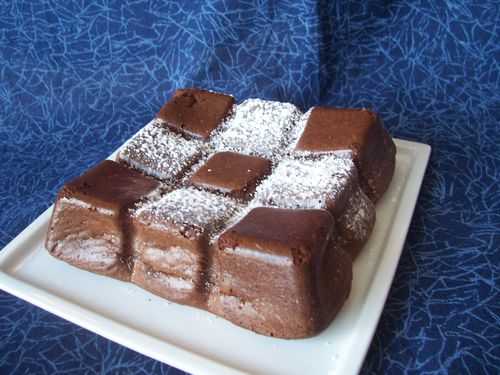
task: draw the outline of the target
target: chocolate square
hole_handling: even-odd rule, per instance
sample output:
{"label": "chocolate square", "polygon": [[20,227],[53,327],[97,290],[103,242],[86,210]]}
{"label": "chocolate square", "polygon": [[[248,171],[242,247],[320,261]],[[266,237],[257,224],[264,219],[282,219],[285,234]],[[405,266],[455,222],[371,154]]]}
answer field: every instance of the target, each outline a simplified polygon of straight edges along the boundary
{"label": "chocolate square", "polygon": [[340,109],[328,107],[315,107],[304,116],[307,118],[305,128],[296,145],[296,150],[318,152],[345,150],[351,150],[356,164],[359,170],[361,184],[367,195],[374,201],[378,200],[386,190],[392,178],[395,162],[395,145],[387,132],[384,128],[378,116],[373,112],[363,109]]}
{"label": "chocolate square", "polygon": [[218,191],[229,195],[235,198],[243,199],[248,198],[255,188],[259,181],[265,177],[271,171],[271,163],[269,160],[259,157],[245,155],[232,152],[221,152],[215,154],[208,159],[206,163],[197,170],[190,180],[193,185],[212,191]]}
{"label": "chocolate square", "polygon": [[198,89],[190,88],[188,89],[180,89],[176,91],[172,99],[165,104],[161,109],[157,117],[165,122],[167,126],[173,130],[196,138],[207,139],[215,128],[217,128],[230,113],[235,99],[231,96]]}
{"label": "chocolate square", "polygon": [[370,131],[379,121],[377,116],[372,112],[367,110],[349,109],[341,109],[329,107],[315,107],[309,115],[306,126],[296,146],[296,150],[319,151],[352,150],[357,150],[367,144]]}
{"label": "chocolate square", "polygon": [[131,240],[127,212],[130,207],[159,187],[159,183],[155,180],[112,161],[106,160],[64,186],[59,193],[54,209],[46,241],[46,247],[52,255],[80,268],[121,279],[126,280],[130,279],[131,259]]}
{"label": "chocolate square", "polygon": [[260,333],[278,337],[295,338],[310,336],[318,332],[329,323],[349,294],[352,276],[352,260],[346,253],[335,247],[334,219],[327,210],[296,210],[260,207],[252,210],[236,224],[222,233],[218,241],[218,250],[215,255],[217,266],[217,275],[214,279],[215,286],[209,300],[209,310],[237,324]]}
{"label": "chocolate square", "polygon": [[134,269],[132,276],[132,282],[156,294],[176,302],[201,307],[206,301],[206,285],[209,279],[209,268],[211,263],[210,248],[210,241],[211,237],[231,215],[235,213],[239,206],[231,199],[192,188],[183,188],[171,192],[162,197],[145,202],[137,207],[132,214],[133,219],[133,232],[135,233],[134,250],[137,265]]}
{"label": "chocolate square", "polygon": [[176,133],[171,132],[157,121],[152,121],[127,143],[118,155],[117,160],[145,174],[160,179],[166,183],[174,185],[179,177],[194,163],[196,162],[203,152],[203,142],[195,140],[188,140]]}

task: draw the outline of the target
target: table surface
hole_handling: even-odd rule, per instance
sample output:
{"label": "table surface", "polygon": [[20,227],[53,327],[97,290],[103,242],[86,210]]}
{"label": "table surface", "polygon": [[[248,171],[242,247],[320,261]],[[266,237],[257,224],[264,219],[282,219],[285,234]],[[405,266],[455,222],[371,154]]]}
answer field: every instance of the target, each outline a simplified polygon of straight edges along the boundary
{"label": "table surface", "polygon": [[[500,175],[500,10],[495,1],[370,1],[326,0],[267,2],[198,2],[172,1],[163,5],[138,1],[122,2],[0,1],[0,249],[50,205],[64,181],[77,175],[105,157],[151,118],[177,87],[198,86],[231,93],[239,100],[254,96],[292,102],[304,110],[318,104],[371,108],[379,112],[393,136],[431,144],[433,151],[402,258],[378,328],[361,374],[496,374],[500,372]],[[0,291],[0,374],[172,374],[183,372],[138,354]]]}

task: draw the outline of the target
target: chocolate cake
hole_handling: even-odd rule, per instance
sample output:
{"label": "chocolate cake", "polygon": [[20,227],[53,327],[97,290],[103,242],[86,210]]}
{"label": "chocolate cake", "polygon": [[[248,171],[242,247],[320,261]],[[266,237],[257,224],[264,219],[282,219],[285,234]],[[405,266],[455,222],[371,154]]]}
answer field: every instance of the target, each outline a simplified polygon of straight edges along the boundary
{"label": "chocolate cake", "polygon": [[302,114],[299,109],[292,104],[258,99],[248,99],[235,107],[232,116],[227,119],[221,128],[216,131],[211,141],[211,145],[218,151],[231,151],[243,154],[262,157],[275,161],[279,158],[289,141],[290,134],[300,118]]}
{"label": "chocolate cake", "polygon": [[231,96],[198,89],[182,89],[160,111],[158,116],[121,148],[116,161],[105,161],[64,186],[58,194],[45,246],[52,255],[79,268],[131,282],[157,295],[175,302],[207,310],[243,327],[261,334],[284,338],[297,338],[313,336],[329,325],[349,295],[352,279],[352,263],[367,241],[375,223],[375,203],[388,187],[394,168],[395,146],[378,117],[370,111],[316,107],[304,114],[292,104],[250,98],[237,105]]}

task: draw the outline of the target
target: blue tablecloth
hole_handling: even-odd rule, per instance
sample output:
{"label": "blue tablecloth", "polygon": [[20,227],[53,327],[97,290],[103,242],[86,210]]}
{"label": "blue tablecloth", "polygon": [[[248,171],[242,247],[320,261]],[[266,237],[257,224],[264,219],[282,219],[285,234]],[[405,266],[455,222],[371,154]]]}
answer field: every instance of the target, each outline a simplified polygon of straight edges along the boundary
{"label": "blue tablecloth", "polygon": [[[500,150],[500,10],[496,1],[436,1],[428,0],[358,1],[252,1],[176,2],[116,1],[96,2],[78,1],[2,1],[0,5],[0,248],[9,242],[50,204],[62,183],[102,159],[148,121],[177,87],[198,86],[229,92],[241,100],[251,96],[290,101],[304,109],[317,104],[374,108],[379,111],[393,136],[431,144],[433,152],[401,261],[374,339],[363,367],[362,374],[498,374],[500,370],[500,201],[499,178]],[[100,337],[0,291],[0,374],[172,374],[178,371]]]}

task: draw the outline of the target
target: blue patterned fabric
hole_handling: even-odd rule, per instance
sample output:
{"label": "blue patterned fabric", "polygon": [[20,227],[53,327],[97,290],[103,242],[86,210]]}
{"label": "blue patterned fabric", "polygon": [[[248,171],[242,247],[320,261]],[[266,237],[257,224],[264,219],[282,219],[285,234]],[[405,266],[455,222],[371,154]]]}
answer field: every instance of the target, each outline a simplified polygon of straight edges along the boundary
{"label": "blue patterned fabric", "polygon": [[[362,374],[500,374],[500,192],[499,187],[500,137],[500,8],[495,0],[473,1],[394,0],[390,1],[305,0],[274,1],[154,2],[138,1],[0,1],[0,248],[9,242],[50,204],[62,183],[102,159],[148,121],[177,87],[198,86],[229,92],[241,100],[251,96],[290,101],[304,109],[315,104],[372,108],[380,112],[393,136],[431,144],[433,152],[401,261]],[[181,372],[111,342],[0,291],[0,374],[172,374]]]}

